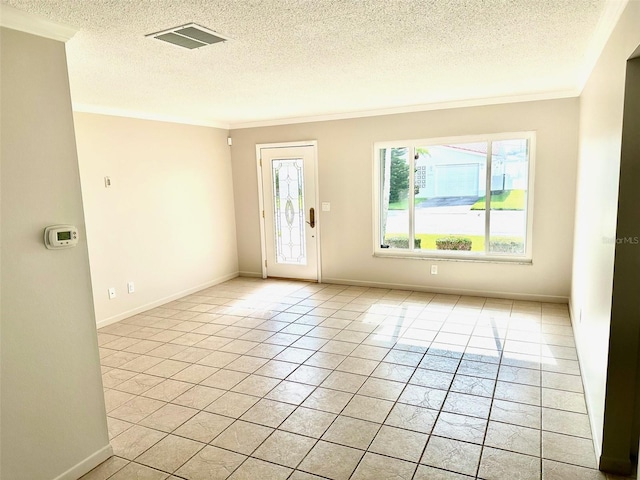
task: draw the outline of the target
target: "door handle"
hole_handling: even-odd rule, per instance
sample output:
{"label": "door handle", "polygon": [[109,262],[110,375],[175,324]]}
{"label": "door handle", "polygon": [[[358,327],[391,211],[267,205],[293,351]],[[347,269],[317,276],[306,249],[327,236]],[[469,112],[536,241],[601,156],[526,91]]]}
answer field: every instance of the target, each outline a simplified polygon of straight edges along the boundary
{"label": "door handle", "polygon": [[312,228],[316,227],[315,226],[315,209],[312,207],[311,206],[309,213],[309,221],[307,222],[310,226]]}

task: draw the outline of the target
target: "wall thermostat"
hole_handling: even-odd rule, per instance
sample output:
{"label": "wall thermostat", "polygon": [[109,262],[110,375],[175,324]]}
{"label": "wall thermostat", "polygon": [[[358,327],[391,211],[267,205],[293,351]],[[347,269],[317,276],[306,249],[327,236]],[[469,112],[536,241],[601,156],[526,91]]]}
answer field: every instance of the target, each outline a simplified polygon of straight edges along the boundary
{"label": "wall thermostat", "polygon": [[44,242],[47,249],[59,249],[75,247],[78,242],[78,231],[77,227],[70,225],[56,225],[52,226],[45,227],[44,238]]}

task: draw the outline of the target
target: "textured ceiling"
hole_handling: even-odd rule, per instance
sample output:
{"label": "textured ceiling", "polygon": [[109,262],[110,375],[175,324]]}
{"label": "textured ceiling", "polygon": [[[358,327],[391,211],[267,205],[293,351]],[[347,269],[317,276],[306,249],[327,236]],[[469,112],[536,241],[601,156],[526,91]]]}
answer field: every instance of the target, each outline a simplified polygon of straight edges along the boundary
{"label": "textured ceiling", "polygon": [[[179,118],[197,123],[237,125],[276,119],[324,115],[507,96],[566,96],[579,93],[599,22],[612,2],[597,0],[1,0],[8,5],[80,29],[67,45],[72,101],[82,109],[128,112],[167,118]],[[230,38],[228,42],[191,50],[184,49],[145,37],[149,33],[192,22],[200,24]]]}

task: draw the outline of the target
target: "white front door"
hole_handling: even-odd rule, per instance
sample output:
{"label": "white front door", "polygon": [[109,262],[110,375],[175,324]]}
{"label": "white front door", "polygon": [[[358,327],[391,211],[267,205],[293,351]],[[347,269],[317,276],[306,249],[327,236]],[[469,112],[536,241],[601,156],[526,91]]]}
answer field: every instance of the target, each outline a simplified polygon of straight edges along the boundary
{"label": "white front door", "polygon": [[318,217],[316,205],[316,147],[312,144],[307,145],[258,147],[262,181],[264,233],[265,276],[301,279],[318,281]]}

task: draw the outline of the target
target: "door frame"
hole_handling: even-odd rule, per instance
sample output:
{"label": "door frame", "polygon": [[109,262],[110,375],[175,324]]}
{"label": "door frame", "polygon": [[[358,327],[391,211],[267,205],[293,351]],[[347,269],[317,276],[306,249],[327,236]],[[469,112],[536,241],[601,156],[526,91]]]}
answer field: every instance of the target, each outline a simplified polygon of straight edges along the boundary
{"label": "door frame", "polygon": [[[263,213],[265,205],[261,159],[261,150],[269,148],[308,147],[313,147],[314,161],[315,195],[315,199],[316,211],[319,212],[320,201],[319,194],[318,161],[317,140],[285,142],[256,144],[256,162],[258,185],[259,215],[260,225],[261,251],[261,270],[263,279],[267,279],[267,269],[266,262],[267,258],[266,247],[266,240],[265,219]],[[317,263],[317,282],[321,283],[322,278],[321,257],[321,244],[320,240],[321,234],[321,215],[316,215],[316,241]]]}

